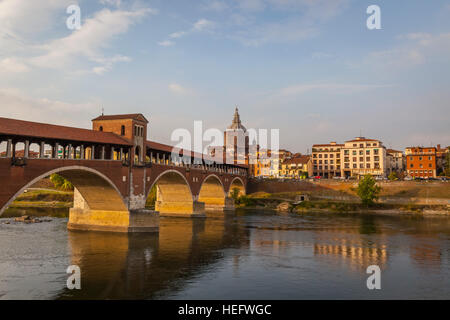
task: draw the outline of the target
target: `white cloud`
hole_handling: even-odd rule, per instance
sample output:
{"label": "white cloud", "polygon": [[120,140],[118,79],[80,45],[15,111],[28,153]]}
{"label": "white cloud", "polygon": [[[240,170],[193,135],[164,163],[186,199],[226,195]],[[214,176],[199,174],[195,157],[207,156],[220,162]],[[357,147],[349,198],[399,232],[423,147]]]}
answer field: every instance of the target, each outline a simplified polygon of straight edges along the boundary
{"label": "white cloud", "polygon": [[[64,0],[29,1],[15,0],[0,0],[0,46],[2,50],[0,57],[0,72],[26,72],[34,67],[64,70],[72,70],[70,74],[86,74],[86,68],[97,74],[102,74],[112,68],[113,64],[120,62],[127,62],[132,59],[121,55],[105,56],[104,51],[118,35],[126,33],[130,27],[149,14],[156,14],[156,10],[145,7],[134,7],[135,9],[125,10],[119,9],[115,10],[105,9],[97,12],[91,17],[84,20],[81,29],[72,32],[67,36],[48,41],[37,45],[34,40],[40,31],[51,25],[52,17],[58,12],[65,14],[65,9],[69,2]],[[120,5],[120,1],[106,1],[110,4]],[[66,28],[64,20],[61,20],[61,28]],[[73,70],[79,67],[78,72]],[[34,28],[35,24],[40,26]]]}
{"label": "white cloud", "polygon": [[0,61],[0,73],[4,72],[9,73],[21,73],[29,71],[29,68],[23,63],[17,59],[15,58],[5,58],[1,60]]}
{"label": "white cloud", "polygon": [[175,42],[174,42],[170,40],[163,40],[165,41],[158,42],[158,45],[162,46],[167,47],[175,45]]}
{"label": "white cloud", "polygon": [[88,102],[84,103],[71,103],[45,98],[36,98],[28,96],[20,90],[15,88],[0,88],[0,104],[2,107],[1,117],[5,117],[31,121],[51,123],[63,125],[80,126],[89,126],[89,123],[86,123],[86,114],[92,114],[92,110],[98,110],[99,103]]}
{"label": "white cloud", "polygon": [[120,7],[122,5],[122,1],[120,0],[100,0],[100,3],[103,5],[107,5],[111,6]]}
{"label": "white cloud", "polygon": [[168,87],[171,92],[174,93],[178,95],[190,95],[194,93],[189,89],[186,88],[179,84],[175,83],[170,83]]}
{"label": "white cloud", "polygon": [[129,61],[129,58],[125,58],[120,56],[109,58],[103,56],[102,49],[106,48],[116,36],[127,32],[129,28],[141,18],[154,12],[149,8],[144,8],[133,11],[118,10],[112,11],[108,9],[104,9],[96,13],[92,18],[86,19],[80,30],[75,31],[66,37],[54,40],[47,44],[39,47],[45,52],[44,54],[30,59],[30,63],[35,66],[47,68],[69,68],[76,59],[86,59],[87,61],[99,63],[94,69],[97,74],[99,70],[109,70],[114,63],[118,62]]}
{"label": "white cloud", "polygon": [[[195,22],[189,30],[184,30],[176,32],[169,34],[168,38],[174,39],[178,39],[193,33],[196,32],[201,32],[210,31],[215,27],[215,23],[212,21],[205,19],[199,19],[199,20]],[[165,40],[157,43],[160,45],[170,46],[175,44],[176,43],[170,40]]]}
{"label": "white cloud", "polygon": [[[349,0],[245,0],[238,2],[237,8],[230,16],[229,22],[233,23],[237,30],[232,32],[228,37],[237,41],[246,46],[259,46],[271,43],[289,43],[301,41],[318,35],[320,30],[319,25],[329,20],[343,12],[348,6]],[[279,18],[277,22],[265,22],[266,20],[262,18],[263,23],[258,23],[259,19],[254,19],[256,14],[265,14],[259,12],[264,10],[279,11],[284,11],[289,12],[291,17],[283,21]]]}
{"label": "white cloud", "polygon": [[397,46],[390,49],[371,53],[365,60],[364,63],[373,65],[377,68],[382,67],[390,69],[393,68],[405,68],[417,66],[428,62],[446,60],[444,61],[449,62],[450,52],[450,33],[433,34],[427,33],[410,33],[399,37],[400,40],[404,40],[404,42]]}
{"label": "white cloud", "polygon": [[201,31],[206,30],[213,27],[214,25],[215,24],[211,21],[206,19],[200,19],[194,24],[193,29],[197,31]]}
{"label": "white cloud", "polygon": [[351,84],[329,83],[324,84],[298,84],[283,88],[276,93],[276,96],[292,96],[301,95],[315,90],[323,92],[327,92],[343,94],[350,94],[367,90],[381,88],[392,87],[392,85],[381,85],[359,84]]}
{"label": "white cloud", "polygon": [[178,31],[180,32],[175,32],[170,34],[169,37],[172,38],[180,38],[188,33],[184,31]]}
{"label": "white cloud", "polygon": [[203,10],[206,10],[220,12],[224,11],[227,9],[229,9],[229,5],[224,1],[214,0],[207,0],[203,6],[202,7]]}
{"label": "white cloud", "polygon": [[316,28],[303,26],[299,21],[295,20],[287,23],[274,23],[250,27],[244,30],[239,31],[233,35],[229,36],[230,38],[238,41],[246,46],[255,46],[255,47],[270,43],[287,43],[294,42],[310,38],[317,35],[318,31]]}

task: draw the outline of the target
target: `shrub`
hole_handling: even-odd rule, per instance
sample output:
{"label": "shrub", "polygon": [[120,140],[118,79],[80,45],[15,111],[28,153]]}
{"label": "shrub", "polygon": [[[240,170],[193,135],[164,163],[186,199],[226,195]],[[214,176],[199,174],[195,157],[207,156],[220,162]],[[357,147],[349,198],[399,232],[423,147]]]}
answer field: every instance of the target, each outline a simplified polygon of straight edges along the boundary
{"label": "shrub", "polygon": [[239,195],[240,191],[239,188],[235,187],[234,187],[231,192],[230,195],[233,200],[234,198],[235,203],[238,203]]}
{"label": "shrub", "polygon": [[146,207],[154,207],[157,197],[157,188],[155,184],[150,191],[149,195],[146,202]]}
{"label": "shrub", "polygon": [[397,173],[394,171],[390,173],[388,177],[389,180],[394,181],[398,180],[399,179]]}
{"label": "shrub", "polygon": [[50,175],[50,181],[54,184],[55,188],[63,190],[73,190],[74,188],[71,182],[66,179],[63,177],[57,174],[54,174]]}
{"label": "shrub", "polygon": [[368,206],[372,205],[377,198],[381,190],[381,187],[377,185],[375,179],[370,175],[365,175],[363,179],[360,180],[357,189],[357,194],[360,198],[363,204]]}

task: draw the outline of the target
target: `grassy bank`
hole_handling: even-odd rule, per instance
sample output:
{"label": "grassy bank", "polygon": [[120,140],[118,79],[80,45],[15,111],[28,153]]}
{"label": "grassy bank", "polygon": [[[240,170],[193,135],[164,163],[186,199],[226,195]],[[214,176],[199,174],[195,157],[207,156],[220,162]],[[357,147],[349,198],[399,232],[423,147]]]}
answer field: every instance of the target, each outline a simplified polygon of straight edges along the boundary
{"label": "grassy bank", "polygon": [[38,189],[36,190],[30,190],[18,196],[14,202],[9,206],[12,208],[36,207],[59,208],[73,207],[73,191],[64,191],[45,189]]}
{"label": "grassy bank", "polygon": [[242,197],[238,199],[237,207],[244,208],[271,210],[300,213],[313,212],[359,213],[373,212],[388,213],[432,214],[446,214],[450,215],[450,207],[446,205],[433,205],[390,203],[376,203],[370,206],[366,206],[361,203],[357,197],[347,199],[346,201],[336,200],[326,200],[319,198],[313,193],[309,194],[309,200],[294,205],[297,194],[308,194],[303,192],[287,192],[271,194],[269,193],[259,192]]}

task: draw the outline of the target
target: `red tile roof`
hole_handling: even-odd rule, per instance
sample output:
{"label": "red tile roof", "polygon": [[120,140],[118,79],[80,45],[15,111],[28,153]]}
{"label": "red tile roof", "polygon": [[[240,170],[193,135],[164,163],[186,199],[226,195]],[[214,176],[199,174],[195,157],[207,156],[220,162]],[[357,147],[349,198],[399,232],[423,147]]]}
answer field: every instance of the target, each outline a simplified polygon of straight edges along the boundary
{"label": "red tile roof", "polygon": [[354,138],[356,139],[345,141],[348,142],[354,142],[369,141],[380,141],[375,139],[370,139],[363,137],[357,137],[359,138]]}
{"label": "red tile roof", "polygon": [[297,157],[285,160],[284,162],[283,160],[283,164],[307,164],[310,159],[310,157],[308,156],[299,156],[301,157]]}
{"label": "red tile roof", "polygon": [[404,152],[393,149],[387,149],[386,152],[389,153],[402,153]]}
{"label": "red tile roof", "polygon": [[343,144],[313,144],[313,147],[329,147],[342,146],[346,146]]}
{"label": "red tile roof", "polygon": [[55,125],[19,120],[0,117],[0,135],[13,135],[34,138],[65,141],[84,142],[118,145],[129,146],[133,146],[128,140],[113,133],[96,131],[87,129],[83,129],[71,127]]}
{"label": "red tile roof", "polygon": [[134,114],[130,114],[114,115],[103,115],[99,116],[92,120],[92,121],[103,120],[109,120],[128,119],[139,120],[139,121],[143,120],[140,118],[143,118],[145,122],[149,123],[148,122],[148,120],[142,114],[138,113]]}

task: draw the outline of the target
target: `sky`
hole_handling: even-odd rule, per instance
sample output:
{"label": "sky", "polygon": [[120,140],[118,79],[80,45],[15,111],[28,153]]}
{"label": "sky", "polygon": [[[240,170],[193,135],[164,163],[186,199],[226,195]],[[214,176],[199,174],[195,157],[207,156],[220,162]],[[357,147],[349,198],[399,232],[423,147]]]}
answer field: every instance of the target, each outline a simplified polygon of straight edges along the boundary
{"label": "sky", "polygon": [[[415,145],[450,145],[450,2],[441,0],[208,0],[85,0],[81,1],[51,0],[0,0],[0,117],[90,128],[92,118],[102,114],[143,113],[149,121],[149,139],[169,144],[172,131],[178,128],[193,130],[194,121],[202,120],[204,129],[212,128],[225,129],[232,121],[235,106],[239,107],[242,122],[248,128],[280,129],[280,147],[295,152],[306,153],[314,143],[342,142],[360,135],[381,140],[389,148],[401,149]],[[381,12],[381,29],[369,30],[366,25],[368,5],[379,5]],[[66,24],[68,5],[79,5],[81,16],[81,29],[69,29]]]}

